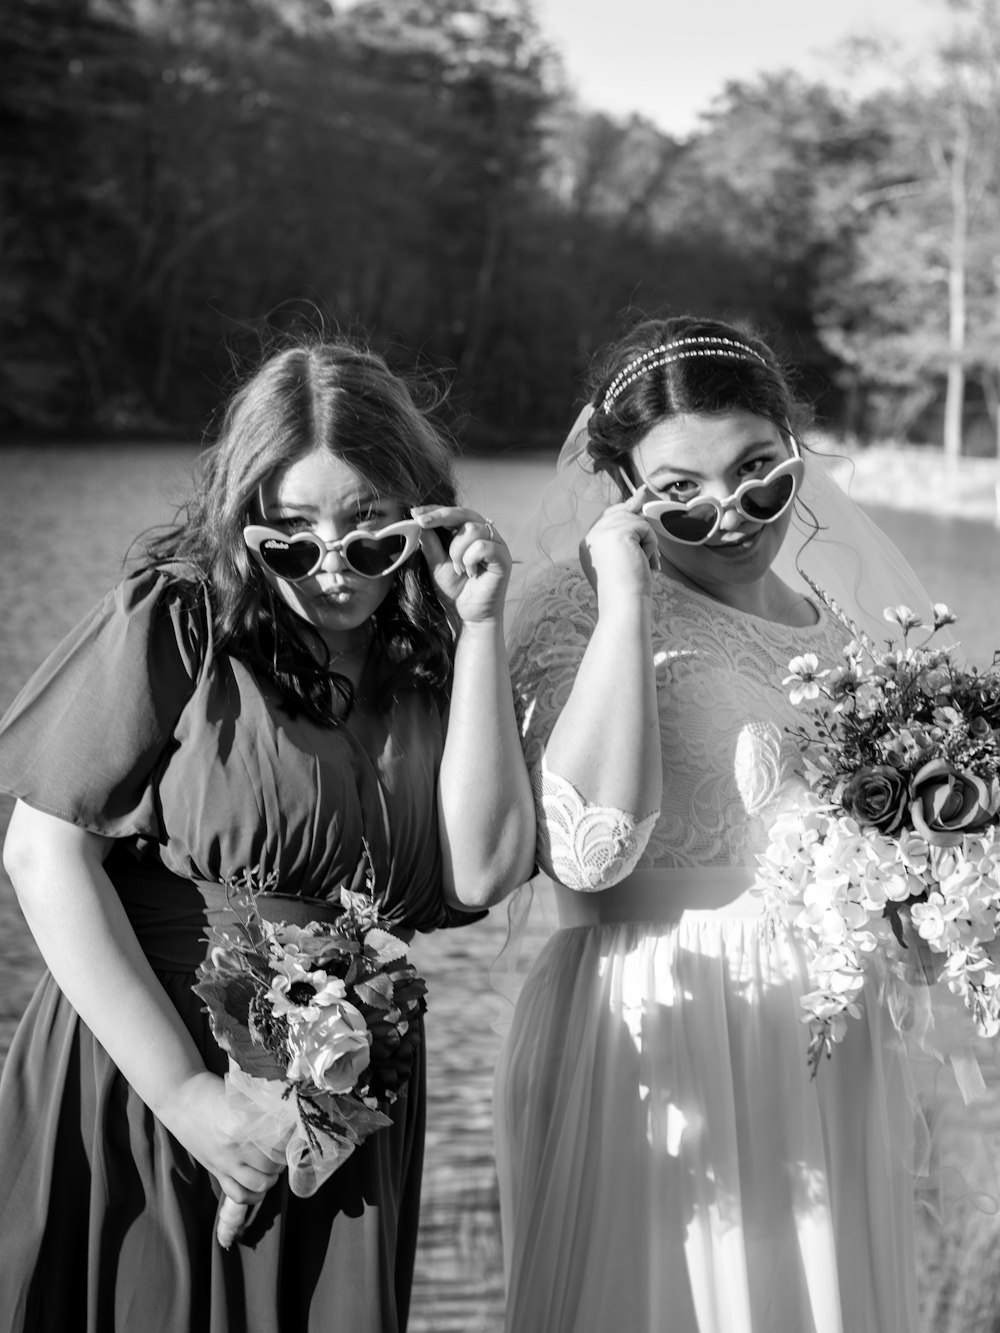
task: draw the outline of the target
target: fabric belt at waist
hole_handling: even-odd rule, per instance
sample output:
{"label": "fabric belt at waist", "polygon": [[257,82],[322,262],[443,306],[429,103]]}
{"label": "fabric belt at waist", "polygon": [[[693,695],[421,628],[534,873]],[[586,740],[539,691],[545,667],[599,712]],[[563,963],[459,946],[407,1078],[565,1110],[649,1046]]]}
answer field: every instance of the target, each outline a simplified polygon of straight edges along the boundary
{"label": "fabric belt at waist", "polygon": [[[238,918],[228,903],[225,887],[217,882],[178,877],[163,868],[143,867],[140,874],[113,874],[116,890],[142,948],[154,969],[161,971],[194,971],[207,955],[205,936],[209,927],[236,923]],[[260,915],[267,920],[303,926],[312,922],[333,922],[341,913],[340,901],[276,893],[260,893],[255,898]],[[390,928],[395,935],[408,942],[415,932],[392,924]]]}
{"label": "fabric belt at waist", "polygon": [[635,871],[619,884],[598,892],[578,892],[553,882],[560,928],[592,925],[650,921],[668,923],[677,921],[687,911],[721,911],[728,915],[754,917],[762,915],[763,905],[760,896],[747,892],[754,879],[754,871],[747,867],[670,868]]}

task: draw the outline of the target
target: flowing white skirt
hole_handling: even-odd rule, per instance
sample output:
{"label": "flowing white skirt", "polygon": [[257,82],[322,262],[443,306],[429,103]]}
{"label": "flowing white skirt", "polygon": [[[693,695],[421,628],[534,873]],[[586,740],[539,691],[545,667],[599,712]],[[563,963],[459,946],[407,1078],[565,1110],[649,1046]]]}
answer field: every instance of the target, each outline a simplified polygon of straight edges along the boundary
{"label": "flowing white skirt", "polygon": [[643,911],[617,891],[583,896],[559,889],[560,919],[588,922],[560,930],[547,944],[525,984],[497,1068],[494,1108],[508,1294],[507,1333],[915,1333],[917,1324],[910,1109],[890,1027],[882,1022],[873,996],[866,997],[867,1014],[810,1081],[799,998],[808,989],[802,955],[792,935],[760,918],[757,900],[745,894],[718,910],[682,910],[685,900],[704,902],[704,873],[680,877],[673,873],[674,920],[607,922],[599,917]]}

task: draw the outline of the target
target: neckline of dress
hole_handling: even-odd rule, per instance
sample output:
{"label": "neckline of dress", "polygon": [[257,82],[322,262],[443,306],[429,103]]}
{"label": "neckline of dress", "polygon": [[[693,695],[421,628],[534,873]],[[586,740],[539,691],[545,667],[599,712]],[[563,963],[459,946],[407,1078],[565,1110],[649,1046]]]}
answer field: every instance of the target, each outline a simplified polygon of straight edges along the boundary
{"label": "neckline of dress", "polygon": [[813,635],[825,629],[827,622],[826,610],[810,597],[803,595],[803,599],[816,613],[817,619],[810,625],[798,626],[774,620],[734,607],[684,583],[665,576],[655,581],[655,586],[672,595],[676,592],[688,595],[697,602],[709,605],[714,609],[720,609],[742,623],[747,621],[777,634],[785,631],[799,635]]}

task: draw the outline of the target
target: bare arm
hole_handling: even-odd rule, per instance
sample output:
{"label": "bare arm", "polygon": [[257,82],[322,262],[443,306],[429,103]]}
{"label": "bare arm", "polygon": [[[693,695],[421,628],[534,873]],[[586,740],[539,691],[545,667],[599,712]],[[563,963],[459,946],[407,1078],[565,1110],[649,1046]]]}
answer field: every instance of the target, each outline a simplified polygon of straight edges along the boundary
{"label": "bare arm", "polygon": [[[449,721],[439,777],[438,802],[445,896],[454,906],[474,908],[494,904],[532,875],[535,833],[533,799],[518,735],[502,627],[503,602],[510,571],[510,555],[502,541],[493,539],[484,521],[467,510],[432,508],[416,510],[414,516],[427,525],[423,540],[424,553],[440,591],[452,603],[461,622],[456,649]],[[446,554],[432,527],[454,527],[462,523]]]}
{"label": "bare arm", "polygon": [[534,844],[534,805],[516,724],[501,625],[482,622],[463,626],[457,647],[449,723],[439,782],[439,815],[444,856],[446,893],[462,906],[489,906],[529,878],[532,872]]}
{"label": "bare arm", "polygon": [[237,1125],[227,1106],[222,1079],[207,1071],[193,1040],[147,960],[103,865],[113,841],[17,802],[3,849],[4,865],[14,885],[25,919],[57,984],[138,1095],[195,1158],[218,1178],[226,1193],[237,1202],[254,1202],[273,1183],[278,1169],[257,1150],[240,1144]]}
{"label": "bare arm", "polygon": [[647,522],[633,511],[645,498],[642,492],[625,505],[612,506],[591,530],[581,547],[581,561],[598,597],[598,619],[566,703],[551,732],[544,753],[546,768],[572,784],[587,804],[611,807],[641,817],[659,811],[662,794],[662,769],[652,645],[652,568],[658,564],[658,550]]}

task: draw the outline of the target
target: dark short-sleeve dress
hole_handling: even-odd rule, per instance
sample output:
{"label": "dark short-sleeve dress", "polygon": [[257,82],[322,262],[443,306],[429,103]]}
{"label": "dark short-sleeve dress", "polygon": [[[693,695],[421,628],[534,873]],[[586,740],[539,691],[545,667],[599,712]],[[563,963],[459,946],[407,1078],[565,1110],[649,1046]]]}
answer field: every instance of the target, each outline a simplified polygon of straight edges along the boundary
{"label": "dark short-sleeve dress", "polygon": [[[0,726],[0,789],[41,810],[116,840],[105,865],[146,953],[211,1069],[224,1073],[227,1057],[215,1046],[201,1002],[191,993],[213,891],[225,876],[247,867],[278,871],[280,893],[307,900],[296,918],[307,921],[358,877],[368,839],[384,914],[401,933],[459,923],[442,899],[435,791],[445,728],[438,703],[419,691],[403,693],[388,716],[329,729],[283,709],[275,693],[240,660],[214,651],[204,592],[175,568],[126,578],[58,648],[19,695]],[[281,1176],[242,1240],[226,1253],[213,1238],[219,1188],[137,1097],[48,974],[44,975],[13,1041],[0,1087],[0,1330],[54,1333],[392,1333],[405,1329],[416,1239],[424,1121],[424,1068],[419,1058],[407,1091],[393,1107],[393,1126],[375,1134],[309,1199],[294,1198]]]}

